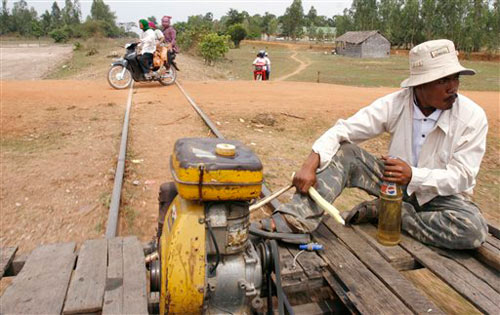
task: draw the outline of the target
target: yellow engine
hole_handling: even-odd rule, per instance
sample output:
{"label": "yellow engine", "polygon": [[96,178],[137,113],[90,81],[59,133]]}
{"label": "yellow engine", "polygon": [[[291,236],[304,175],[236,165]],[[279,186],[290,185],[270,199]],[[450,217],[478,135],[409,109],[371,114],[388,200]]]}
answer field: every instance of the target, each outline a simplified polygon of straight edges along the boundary
{"label": "yellow engine", "polygon": [[247,314],[262,307],[263,303],[260,297],[260,290],[262,283],[262,270],[260,258],[254,246],[249,240],[249,200],[257,198],[260,194],[263,175],[261,161],[252,151],[237,141],[206,138],[185,138],[177,141],[170,162],[177,194],[168,208],[159,242],[159,262],[156,262],[156,271],[152,272],[152,280],[160,292],[159,314],[182,314],[207,312],[211,314],[224,313]]}

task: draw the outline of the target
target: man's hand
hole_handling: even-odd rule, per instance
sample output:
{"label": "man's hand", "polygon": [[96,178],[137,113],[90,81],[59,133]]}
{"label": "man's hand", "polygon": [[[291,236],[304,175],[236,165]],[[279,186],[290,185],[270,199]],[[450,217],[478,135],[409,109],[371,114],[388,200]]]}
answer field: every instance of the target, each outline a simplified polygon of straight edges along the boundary
{"label": "man's hand", "polygon": [[318,154],[312,151],[311,153],[304,163],[299,171],[295,175],[293,179],[293,184],[299,192],[303,194],[307,194],[310,187],[316,185],[316,170],[320,163],[320,158]]}
{"label": "man's hand", "polygon": [[383,159],[385,165],[384,170],[384,175],[382,179],[389,182],[393,182],[402,185],[407,185],[411,181],[412,175],[412,169],[407,163],[402,160],[397,158],[393,158],[389,156],[382,156],[382,161]]}

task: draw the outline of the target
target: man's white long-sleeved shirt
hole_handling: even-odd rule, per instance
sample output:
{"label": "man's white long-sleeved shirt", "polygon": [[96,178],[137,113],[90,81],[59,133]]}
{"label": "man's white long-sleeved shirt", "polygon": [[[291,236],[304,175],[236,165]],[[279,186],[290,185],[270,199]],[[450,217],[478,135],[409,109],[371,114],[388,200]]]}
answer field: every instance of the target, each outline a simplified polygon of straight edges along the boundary
{"label": "man's white long-sleeved shirt", "polygon": [[422,146],[416,166],[412,164],[413,120],[414,111],[413,104],[413,88],[401,90],[378,99],[370,105],[362,109],[346,120],[340,120],[314,143],[312,150],[320,155],[320,169],[324,169],[329,163],[339,148],[341,142],[359,143],[388,131],[391,135],[391,141],[389,147],[389,154],[405,161],[412,169],[412,178],[406,189],[409,195],[415,194],[420,205],[425,204],[436,196],[457,195],[467,198],[471,195],[476,182],[475,178],[478,174],[481,161],[485,152],[486,138],[488,128],[487,119],[484,111],[481,107],[465,96],[459,94],[451,109],[442,112],[434,127],[428,134]]}
{"label": "man's white long-sleeved shirt", "polygon": [[141,34],[141,41],[140,45],[142,50],[141,49],[141,53],[149,53],[153,54],[155,52],[156,48],[156,41],[155,43],[156,37],[155,33],[152,29],[148,29]]}

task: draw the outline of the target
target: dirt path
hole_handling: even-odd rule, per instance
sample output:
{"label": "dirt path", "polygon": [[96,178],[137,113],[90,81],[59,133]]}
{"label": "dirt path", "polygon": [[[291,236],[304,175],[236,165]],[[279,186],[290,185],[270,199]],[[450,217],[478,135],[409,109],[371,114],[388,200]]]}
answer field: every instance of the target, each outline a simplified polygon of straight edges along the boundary
{"label": "dirt path", "polygon": [[297,57],[298,52],[296,51],[294,51],[290,58],[298,62],[299,63],[299,67],[294,71],[290,73],[283,76],[277,78],[276,81],[283,81],[299,73],[305,69],[310,65],[310,61],[308,60],[305,62],[298,58]]}
{"label": "dirt path", "polygon": [[0,48],[1,64],[0,79],[3,80],[33,80],[42,78],[55,67],[59,65],[65,60],[71,57],[73,51],[71,46],[65,45],[44,45],[40,46],[32,44],[33,45],[3,45]]}

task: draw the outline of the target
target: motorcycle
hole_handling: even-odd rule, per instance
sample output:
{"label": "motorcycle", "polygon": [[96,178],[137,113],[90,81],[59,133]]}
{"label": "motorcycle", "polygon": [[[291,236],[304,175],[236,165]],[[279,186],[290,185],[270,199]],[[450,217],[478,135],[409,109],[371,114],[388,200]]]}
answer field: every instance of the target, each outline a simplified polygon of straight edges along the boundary
{"label": "motorcycle", "polygon": [[254,72],[254,80],[266,80],[266,74],[265,63],[259,62],[258,61],[255,65]]}
{"label": "motorcycle", "polygon": [[131,85],[132,80],[139,82],[149,82],[156,81],[165,86],[174,84],[177,76],[177,72],[179,69],[174,61],[175,57],[175,54],[169,54],[168,58],[164,58],[163,62],[158,66],[153,66],[152,71],[151,78],[147,78],[145,77],[139,62],[136,50],[138,43],[130,43],[125,45],[126,52],[124,57],[112,63],[107,76],[108,83],[115,89],[124,89]]}

